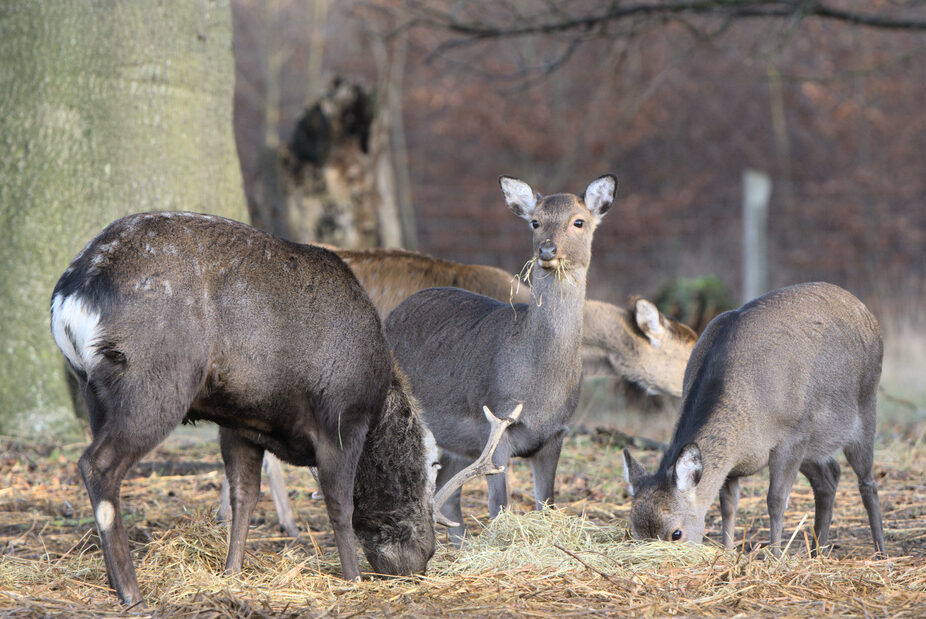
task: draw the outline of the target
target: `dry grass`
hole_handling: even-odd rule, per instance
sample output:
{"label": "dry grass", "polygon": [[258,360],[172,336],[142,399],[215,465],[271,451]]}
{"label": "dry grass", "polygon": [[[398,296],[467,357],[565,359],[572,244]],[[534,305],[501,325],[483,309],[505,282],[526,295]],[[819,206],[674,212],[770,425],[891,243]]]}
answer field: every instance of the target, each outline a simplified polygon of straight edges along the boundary
{"label": "dry grass", "polygon": [[[142,591],[152,612],[159,616],[236,617],[291,616],[563,616],[586,615],[808,616],[833,615],[924,616],[926,601],[926,451],[919,426],[885,430],[876,455],[889,559],[876,560],[852,473],[847,470],[839,487],[833,531],[835,547],[825,558],[809,558],[813,497],[802,478],[795,487],[785,525],[792,544],[783,561],[751,549],[767,537],[764,509],[764,479],[757,477],[745,483],[738,524],[739,550],[730,553],[713,547],[629,541],[624,521],[629,504],[622,485],[618,445],[609,443],[608,434],[568,438],[558,477],[559,509],[530,512],[530,468],[516,460],[511,471],[515,511],[486,523],[484,483],[473,482],[464,489],[464,510],[476,517],[467,523],[474,536],[462,550],[441,546],[423,577],[367,580],[358,584],[343,581],[323,503],[310,499],[314,483],[305,471],[286,469],[294,504],[306,533],[297,541],[279,535],[268,496],[258,504],[243,573],[234,578],[221,575],[226,549],[225,528],[213,518],[220,482],[218,449],[211,433],[206,440],[173,439],[138,465],[123,486],[123,508]],[[6,440],[0,458],[0,617],[63,616],[121,616],[123,612],[108,587],[89,505],[75,465],[82,445],[55,447]],[[720,518],[715,507],[709,514],[708,531],[715,540]],[[652,468],[659,453],[641,453],[643,462]]]}
{"label": "dry grass", "polygon": [[[521,286],[531,286],[531,282],[536,283],[537,278],[553,277],[557,280],[565,282],[573,287],[577,285],[576,277],[572,271],[574,263],[567,259],[561,258],[556,261],[553,270],[542,269],[536,270],[539,260],[535,255],[526,262],[518,273],[512,275],[509,296],[509,304],[513,305],[515,297],[519,293]],[[540,306],[543,302],[542,296],[535,294],[533,287],[529,288],[532,302]],[[565,289],[561,289],[560,294],[565,295]]]}

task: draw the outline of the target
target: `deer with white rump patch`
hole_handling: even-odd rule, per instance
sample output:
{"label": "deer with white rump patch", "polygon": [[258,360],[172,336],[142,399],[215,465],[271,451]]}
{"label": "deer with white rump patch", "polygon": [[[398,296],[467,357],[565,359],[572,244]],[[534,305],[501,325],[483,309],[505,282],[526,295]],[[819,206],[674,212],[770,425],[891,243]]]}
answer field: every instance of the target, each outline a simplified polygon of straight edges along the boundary
{"label": "deer with white rump patch", "polygon": [[[501,465],[513,456],[530,458],[534,482],[534,496],[537,507],[553,500],[555,474],[565,432],[577,405],[582,371],[582,327],[587,273],[594,230],[613,201],[617,180],[608,174],[590,183],[583,196],[558,194],[542,197],[523,181],[503,176],[499,180],[508,208],[529,222],[533,233],[533,262],[530,303],[511,304],[456,288],[430,288],[410,296],[391,313],[385,323],[386,336],[421,405],[424,418],[442,451],[437,489],[478,455],[489,429],[479,410],[483,404],[498,410],[509,410],[517,402],[523,403],[523,414],[504,436],[495,453],[494,462]],[[489,514],[494,517],[509,502],[505,475],[489,476]],[[444,505],[444,516],[461,524],[450,532],[455,542],[461,539],[464,532],[459,489]]]}
{"label": "deer with white rump patch", "polygon": [[840,466],[831,454],[841,449],[855,472],[877,553],[885,553],[877,485],[872,475],[876,416],[876,397],[881,369],[883,347],[877,320],[857,298],[839,287],[825,283],[808,283],[776,290],[715,318],[708,326],[694,349],[686,370],[681,412],[672,440],[656,473],[649,476],[628,451],[624,451],[625,472],[632,497],[630,524],[633,537],[698,542],[703,538],[705,514],[719,492],[722,521],[722,543],[732,547],[740,478],[770,467],[767,503],[772,549],[780,548],[783,516],[798,471],[810,480],[815,502],[814,552],[827,542]]}
{"label": "deer with white rump patch", "polygon": [[78,462],[99,529],[109,582],[126,605],[142,602],[120,509],[120,484],[131,467],[181,423],[207,419],[220,425],[221,450],[230,487],[232,515],[226,573],[241,570],[249,519],[258,497],[262,456],[266,449],[292,464],[317,466],[345,578],[356,579],[360,575],[354,542],[358,539],[374,571],[387,574],[423,573],[435,547],[433,492],[436,451],[401,372],[396,370],[375,308],[347,266],[335,254],[318,247],[290,243],[240,223],[208,215],[164,212],[134,215],[113,222],[77,256],[55,286],[51,306],[51,332],[77,378],[88,411],[93,440]]}

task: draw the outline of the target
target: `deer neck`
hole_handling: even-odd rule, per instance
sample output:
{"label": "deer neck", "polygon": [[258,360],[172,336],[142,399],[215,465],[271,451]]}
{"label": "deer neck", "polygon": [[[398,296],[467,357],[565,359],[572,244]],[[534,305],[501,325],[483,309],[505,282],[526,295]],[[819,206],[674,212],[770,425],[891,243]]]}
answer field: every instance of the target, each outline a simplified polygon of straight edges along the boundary
{"label": "deer neck", "polygon": [[532,275],[531,295],[526,314],[527,330],[532,336],[535,347],[545,340],[563,352],[574,351],[577,355],[580,350],[586,287],[586,268],[570,270],[563,279],[558,279],[552,272],[543,272]]}
{"label": "deer neck", "polygon": [[665,454],[660,468],[662,473],[668,475],[668,467],[676,461],[683,446],[691,442],[697,443],[701,454],[703,469],[701,478],[695,490],[695,505],[699,516],[703,517],[716,499],[729,474],[736,464],[739,455],[736,443],[730,437],[742,436],[738,417],[735,413],[735,406],[722,401],[706,413],[694,414],[686,408],[687,401],[682,402],[682,413],[673,439]]}

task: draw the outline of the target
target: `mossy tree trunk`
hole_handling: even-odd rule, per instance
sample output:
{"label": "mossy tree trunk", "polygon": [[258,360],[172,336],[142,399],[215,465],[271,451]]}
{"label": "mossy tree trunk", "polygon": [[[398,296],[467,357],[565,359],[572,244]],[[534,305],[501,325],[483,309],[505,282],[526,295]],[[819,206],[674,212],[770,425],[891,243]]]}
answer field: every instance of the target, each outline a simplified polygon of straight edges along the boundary
{"label": "mossy tree trunk", "polygon": [[78,251],[109,222],[128,213],[156,209],[176,209],[212,212],[241,220],[247,218],[242,182],[232,131],[232,96],[234,81],[230,7],[227,0],[106,1],[10,0],[0,5],[0,326],[0,435],[59,436],[75,433],[77,426],[66,386],[63,359],[49,335],[49,302],[54,283]]}

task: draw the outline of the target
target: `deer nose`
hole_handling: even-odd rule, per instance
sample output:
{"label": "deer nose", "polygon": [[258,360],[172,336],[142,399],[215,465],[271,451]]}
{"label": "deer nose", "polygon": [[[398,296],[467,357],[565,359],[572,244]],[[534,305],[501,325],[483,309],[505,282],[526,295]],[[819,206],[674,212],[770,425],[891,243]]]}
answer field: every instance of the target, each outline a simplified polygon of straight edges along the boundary
{"label": "deer nose", "polygon": [[557,246],[550,240],[546,240],[539,245],[538,254],[540,260],[547,261],[553,260],[557,254]]}

